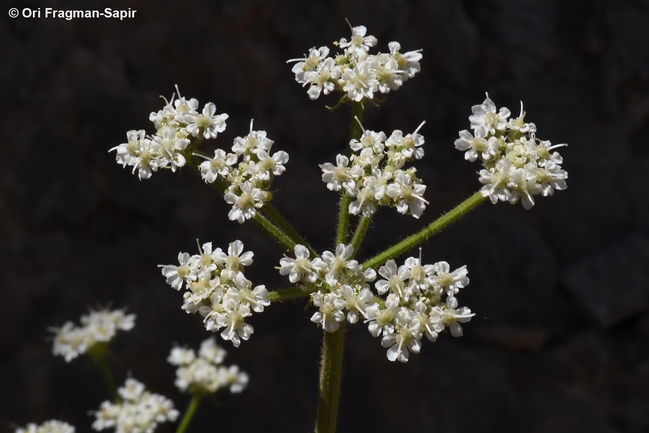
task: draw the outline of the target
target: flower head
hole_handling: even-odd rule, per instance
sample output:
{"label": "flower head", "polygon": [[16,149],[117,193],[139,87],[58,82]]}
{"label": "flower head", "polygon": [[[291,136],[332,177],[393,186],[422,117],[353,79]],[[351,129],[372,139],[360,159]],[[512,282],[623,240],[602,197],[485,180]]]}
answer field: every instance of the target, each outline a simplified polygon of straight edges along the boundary
{"label": "flower head", "polygon": [[32,423],[23,428],[19,428],[15,430],[15,433],[75,433],[75,427],[71,425],[61,421],[57,420],[51,420],[39,425]]}
{"label": "flower head", "polygon": [[104,309],[100,310],[90,310],[89,315],[83,315],[80,320],[82,326],[76,326],[71,322],[66,322],[61,328],[50,328],[55,333],[53,351],[54,355],[61,355],[68,362],[80,355],[85,353],[95,345],[101,343],[107,344],[115,335],[119,330],[130,331],[134,326],[136,316],[134,314],[126,315],[124,310],[113,310]]}
{"label": "flower head", "polygon": [[241,372],[236,365],[228,367],[221,365],[226,354],[225,350],[218,346],[213,338],[203,340],[197,357],[193,350],[181,348],[176,346],[172,350],[168,360],[173,365],[178,366],[175,384],[182,391],[198,394],[213,393],[228,386],[231,392],[236,393],[241,392],[247,384],[248,376],[245,372]]}
{"label": "flower head", "polygon": [[526,122],[522,104],[520,114],[516,119],[510,119],[510,111],[506,108],[497,109],[494,103],[488,96],[483,103],[472,108],[473,115],[469,117],[473,133],[466,130],[460,132],[455,144],[457,149],[465,152],[465,159],[472,161],[479,159],[482,163],[483,168],[479,173],[479,180],[483,185],[480,193],[494,203],[501,201],[516,203],[520,200],[525,209],[530,209],[535,203],[533,195],[552,195],[555,190],[562,190],[567,188],[568,173],[561,168],[562,159],[558,152],[552,151],[567,144],[551,145],[550,141],[540,140],[536,137],[536,124]]}
{"label": "flower head", "polygon": [[407,362],[411,353],[419,353],[423,336],[433,343],[444,329],[448,328],[453,336],[457,337],[462,335],[461,323],[467,323],[474,315],[467,307],[458,308],[458,302],[455,296],[461,289],[467,286],[469,281],[466,266],[451,271],[447,262],[440,262],[430,265],[422,264],[421,258],[410,257],[399,267],[394,260],[389,260],[379,270],[380,279],[374,284],[377,292],[382,295],[387,294],[387,299],[382,303],[375,303],[367,309],[365,316],[369,332],[375,337],[382,336],[381,345],[388,349],[387,356],[390,361]]}
{"label": "flower head", "polygon": [[311,99],[316,99],[322,94],[326,95],[336,91],[342,92],[347,99],[358,102],[374,99],[377,93],[386,94],[397,89],[420,70],[421,50],[400,53],[401,45],[396,42],[389,42],[389,53],[372,54],[368,51],[378,43],[376,37],[367,34],[366,26],[351,26],[348,21],[351,32],[351,38],[342,38],[334,44],[343,49],[342,53],[330,57],[330,51],[328,47],[311,48],[305,57],[287,60],[296,64],[291,68],[298,83],[308,87],[307,93]]}
{"label": "flower head", "polygon": [[161,422],[175,421],[179,414],[174,408],[172,401],[160,395],[147,391],[142,383],[129,377],[123,387],[118,388],[118,393],[122,400],[117,403],[105,401],[100,405],[100,410],[92,412],[96,418],[92,426],[94,430],[103,430],[107,428],[115,428],[117,432],[132,433],[152,433]]}
{"label": "flower head", "polygon": [[200,103],[194,98],[188,100],[181,95],[177,85],[176,92],[169,102],[164,98],[166,105],[157,112],[152,112],[149,117],[157,131],[152,135],[146,135],[145,130],[132,130],[127,132],[127,142],[109,149],[116,152],[116,160],[120,165],[133,167],[133,172],[138,171],[139,179],[147,179],[159,169],[168,169],[175,171],[185,165],[188,157],[186,150],[190,144],[192,137],[200,136],[207,139],[216,138],[217,134],[225,131],[227,114],[216,114],[216,106],[210,102],[204,106],[201,113],[197,112]]}
{"label": "flower head", "polygon": [[360,138],[350,140],[349,145],[352,152],[351,158],[341,154],[336,157],[336,166],[330,163],[321,164],[322,178],[331,191],[341,191],[352,199],[349,206],[349,213],[356,215],[370,216],[381,206],[395,207],[399,213],[411,215],[417,219],[421,216],[429,202],[423,197],[426,187],[416,175],[417,170],[413,167],[404,169],[405,163],[424,157],[424,137],[418,132],[426,122],[422,122],[413,133],[404,135],[400,130],[394,130],[388,139],[386,133],[367,130],[361,126],[363,132]]}
{"label": "flower head", "polygon": [[[180,266],[170,265],[159,265],[162,269],[162,273],[167,279],[167,283],[177,290],[186,289],[183,295],[184,302],[182,308],[189,313],[199,313],[203,318],[205,329],[214,332],[221,331],[221,337],[232,342],[235,347],[239,346],[242,340],[248,340],[255,329],[245,320],[255,312],[262,312],[270,303],[267,298],[268,293],[264,285],[253,286],[252,282],[245,277],[244,268],[252,264],[254,255],[251,251],[244,252],[244,244],[238,240],[228,244],[227,253],[220,248],[213,249],[211,242],[198,246],[199,254],[179,253]],[[191,355],[178,349],[176,355],[172,350],[172,356],[180,359]]]}

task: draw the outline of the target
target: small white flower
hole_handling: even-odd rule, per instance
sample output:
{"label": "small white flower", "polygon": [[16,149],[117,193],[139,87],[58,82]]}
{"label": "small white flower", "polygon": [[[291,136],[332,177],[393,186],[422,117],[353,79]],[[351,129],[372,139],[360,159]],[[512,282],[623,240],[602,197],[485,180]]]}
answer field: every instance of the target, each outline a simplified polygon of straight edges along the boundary
{"label": "small white flower", "polygon": [[393,58],[386,55],[378,56],[379,61],[375,66],[374,74],[378,83],[378,90],[382,93],[388,93],[392,90],[396,90],[402,85],[404,80],[402,71],[399,68],[398,62]]}
{"label": "small white flower", "polygon": [[449,264],[444,261],[434,263],[433,267],[435,271],[434,284],[438,285],[449,296],[453,296],[458,293],[460,289],[466,287],[469,283],[468,272],[466,266],[463,266],[451,272]]}
{"label": "small white flower", "polygon": [[247,181],[237,186],[240,191],[238,194],[230,190],[224,194],[225,201],[233,206],[228,215],[229,219],[241,223],[248,219],[254,218],[257,212],[256,209],[262,207],[264,203],[265,195],[264,191],[256,187],[251,182]]}
{"label": "small white flower", "polygon": [[339,45],[342,48],[347,48],[347,52],[353,55],[361,55],[367,52],[369,48],[375,46],[378,40],[372,35],[365,36],[367,32],[367,28],[364,26],[351,27],[348,20],[348,23],[352,32],[352,38],[348,41],[344,38],[340,38]]}
{"label": "small white flower", "polygon": [[119,388],[118,393],[122,399],[127,400],[135,400],[139,398],[143,393],[145,389],[144,384],[132,378],[128,378],[126,381],[124,386]]}
{"label": "small white flower", "polygon": [[326,95],[332,92],[335,88],[336,83],[341,74],[341,70],[340,66],[336,65],[334,59],[330,58],[325,58],[318,66],[316,70],[305,72],[304,77],[305,84],[309,83],[310,85],[307,93],[312,100],[317,99],[322,92]]}
{"label": "small white flower", "polygon": [[401,48],[400,44],[397,42],[390,42],[388,45],[391,55],[397,62],[399,70],[403,71],[404,75],[404,79],[412,78],[416,73],[420,72],[421,68],[419,62],[422,58],[421,50],[410,51],[403,54],[399,52]]}
{"label": "small white flower", "polygon": [[520,114],[518,118],[513,118],[509,119],[508,125],[508,129],[521,132],[522,133],[536,133],[536,125],[533,123],[528,123],[524,122],[525,114],[526,114],[523,108],[523,103],[521,100],[520,105],[521,105]]}
{"label": "small white flower", "polygon": [[207,139],[216,138],[218,134],[224,132],[226,128],[226,119],[230,116],[227,114],[223,114],[215,115],[216,111],[216,107],[215,104],[210,102],[205,105],[202,111],[202,114],[193,116],[192,122],[188,125],[186,129],[188,133],[195,137],[202,131],[203,137]]}
{"label": "small white flower", "polygon": [[381,342],[383,347],[388,348],[387,357],[391,362],[397,360],[401,362],[407,362],[409,358],[409,353],[411,352],[416,354],[420,352],[421,346],[421,335],[417,332],[415,332],[408,326],[415,317],[413,311],[402,307],[397,314],[395,321],[398,326],[395,328],[394,332],[386,334],[385,331]]}
{"label": "small white flower", "polygon": [[443,325],[448,326],[453,337],[458,337],[463,335],[463,331],[460,323],[465,323],[470,321],[474,315],[469,308],[465,307],[458,308],[458,300],[454,297],[447,298],[446,306],[439,309],[437,311]]}
{"label": "small white flower", "polygon": [[249,376],[244,372],[240,371],[238,365],[232,365],[224,371],[224,381],[229,387],[230,392],[234,394],[242,392],[246,388],[249,381]]}
{"label": "small white flower", "polygon": [[339,154],[336,158],[336,166],[330,163],[320,164],[320,167],[323,173],[322,180],[327,184],[327,188],[332,191],[340,191],[342,187],[346,185],[350,187],[354,185],[354,176],[349,166],[349,159],[347,156]]}
{"label": "small white flower", "polygon": [[320,309],[311,318],[312,322],[320,324],[325,332],[334,332],[339,329],[339,324],[345,320],[345,314],[343,310],[347,303],[336,293],[328,293],[324,294],[318,290],[312,297],[312,303]]}
{"label": "small white flower", "polygon": [[254,253],[250,251],[243,253],[244,245],[242,241],[238,240],[229,243],[227,255],[219,248],[212,254],[215,261],[223,270],[226,278],[234,280],[237,275],[242,271],[244,266],[250,266],[253,262]]}
{"label": "small white flower", "polygon": [[364,99],[372,99],[374,95],[374,92],[378,91],[378,81],[375,76],[374,72],[371,68],[370,62],[366,61],[359,63],[353,67],[345,69],[342,74],[341,79],[344,84],[343,89],[351,100],[358,102],[362,101]]}
{"label": "small white flower", "polygon": [[480,135],[484,134],[484,130],[476,130],[476,134],[474,137],[469,131],[466,130],[459,132],[460,138],[455,141],[455,146],[457,150],[466,151],[465,160],[474,161],[479,157],[483,161],[490,161],[495,157],[498,151],[498,139],[493,136],[488,139]]}
{"label": "small white flower", "polygon": [[382,308],[377,304],[370,306],[366,309],[366,318],[365,322],[368,323],[368,329],[372,336],[377,337],[383,333],[384,335],[388,335],[394,332],[394,320],[396,317],[399,307],[399,296],[393,293],[388,295],[387,299],[385,302],[385,308]]}
{"label": "small white flower", "polygon": [[314,283],[318,277],[317,272],[319,270],[317,263],[315,268],[310,258],[310,254],[308,249],[305,246],[297,244],[294,248],[295,259],[287,257],[280,259],[280,267],[279,271],[281,275],[289,275],[289,280],[292,284],[301,281],[310,283]]}
{"label": "small white flower", "polygon": [[395,260],[388,260],[385,265],[381,266],[378,272],[384,279],[378,281],[374,284],[378,293],[382,295],[389,291],[403,298],[407,296],[405,291],[407,286],[406,281],[410,279],[411,275],[409,268],[406,266],[400,266],[398,269]]}
{"label": "small white flower", "polygon": [[[271,181],[271,175],[281,175],[286,169],[284,165],[289,161],[289,155],[284,151],[279,151],[270,156],[268,152],[264,150],[258,150],[257,155],[259,161],[255,163],[252,172],[256,178],[262,181]],[[253,167],[252,163],[249,167]]]}
{"label": "small white flower", "polygon": [[171,127],[166,126],[161,129],[158,132],[155,136],[151,137],[152,141],[157,144],[162,153],[157,162],[158,167],[165,167],[169,164],[171,169],[174,173],[176,169],[185,165],[186,160],[181,152],[184,151],[189,144],[189,140],[183,137],[178,137],[176,133],[176,129]]}
{"label": "small white flower", "polygon": [[352,286],[345,284],[340,287],[339,292],[342,298],[345,302],[345,308],[347,312],[346,318],[349,323],[356,323],[361,315],[365,318],[367,314],[366,311],[370,306],[374,305],[372,292],[369,289],[365,288],[359,291],[357,286]]}
{"label": "small white flower", "polygon": [[218,316],[217,321],[219,327],[225,328],[220,334],[223,339],[231,341],[235,347],[239,347],[241,340],[247,341],[255,330],[250,324],[245,322],[245,318],[251,315],[249,304],[242,303],[231,297],[224,299],[222,305],[224,310],[223,314]]}
{"label": "small white flower", "polygon": [[191,349],[187,349],[182,347],[174,346],[167,360],[170,364],[174,365],[178,365],[189,364],[196,359],[196,353]]}
{"label": "small white flower", "polygon": [[223,360],[227,354],[226,350],[216,344],[216,342],[212,337],[203,341],[199,350],[199,356],[204,359],[212,363],[216,364],[220,364]]}
{"label": "small white flower", "polygon": [[326,59],[329,53],[329,47],[324,46],[317,49],[314,47],[309,50],[309,54],[305,58],[288,60],[287,63],[296,62],[292,69],[296,76],[296,81],[301,84],[306,84],[308,80],[305,76],[307,73],[316,71],[321,63]]}
{"label": "small white flower", "polygon": [[352,245],[339,244],[336,248],[336,253],[334,254],[328,251],[322,252],[322,259],[326,265],[328,270],[325,276],[325,280],[332,288],[339,282],[344,283],[346,280],[346,273],[349,272],[355,275],[362,269],[356,260],[348,260],[353,255],[354,249]]}
{"label": "small white flower", "polygon": [[179,266],[171,265],[157,265],[161,267],[163,276],[165,276],[167,284],[168,284],[173,288],[177,290],[181,290],[185,281],[192,281],[196,279],[196,271],[195,267],[196,263],[195,259],[187,253],[179,253],[178,258]]}
{"label": "small white flower", "polygon": [[473,115],[469,117],[471,124],[471,128],[473,129],[482,136],[487,136],[487,134],[493,134],[497,131],[504,131],[507,125],[508,119],[511,113],[506,107],[502,107],[497,113],[495,105],[486,93],[486,98],[481,105],[473,105],[472,109]]}
{"label": "small white flower", "polygon": [[216,149],[213,158],[208,158],[199,154],[193,154],[207,160],[200,164],[201,177],[205,180],[206,183],[213,183],[218,177],[225,178],[231,173],[233,167],[237,162],[237,156],[231,153],[227,154],[221,149]]}
{"label": "small white flower", "polygon": [[412,175],[401,170],[396,173],[394,182],[387,187],[387,195],[391,197],[396,203],[397,212],[404,214],[408,212],[414,217],[418,219],[422,214],[429,202],[422,197],[427,187],[421,183],[418,183],[416,178]]}
{"label": "small white flower", "polygon": [[254,123],[251,121],[249,134],[244,137],[239,137],[235,138],[232,150],[237,156],[240,156],[247,152],[253,154],[257,154],[258,150],[263,150],[268,152],[274,142],[268,138],[266,131],[254,131],[252,128]]}

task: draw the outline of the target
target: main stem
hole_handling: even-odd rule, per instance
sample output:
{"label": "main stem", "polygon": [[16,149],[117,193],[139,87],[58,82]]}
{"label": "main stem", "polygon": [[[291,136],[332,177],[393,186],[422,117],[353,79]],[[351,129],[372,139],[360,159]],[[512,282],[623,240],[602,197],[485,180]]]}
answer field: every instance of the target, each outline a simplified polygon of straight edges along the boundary
{"label": "main stem", "polygon": [[319,397],[316,430],[315,433],[333,433],[335,432],[342,374],[342,367],[344,346],[345,328],[345,322],[341,322],[337,331],[331,333],[325,332],[322,349],[322,357],[320,373]]}
{"label": "main stem", "polygon": [[[345,322],[341,322],[338,329],[332,333],[324,331],[319,388],[319,397],[315,433],[335,433],[342,374],[344,344]],[[336,245],[342,243],[347,245],[349,226],[349,205],[351,200],[343,191],[341,195],[336,241]],[[350,128],[350,139],[360,139],[362,132],[361,123],[363,112],[363,105],[359,102],[351,102],[352,112]],[[359,244],[370,221],[366,222],[355,237],[356,243]]]}

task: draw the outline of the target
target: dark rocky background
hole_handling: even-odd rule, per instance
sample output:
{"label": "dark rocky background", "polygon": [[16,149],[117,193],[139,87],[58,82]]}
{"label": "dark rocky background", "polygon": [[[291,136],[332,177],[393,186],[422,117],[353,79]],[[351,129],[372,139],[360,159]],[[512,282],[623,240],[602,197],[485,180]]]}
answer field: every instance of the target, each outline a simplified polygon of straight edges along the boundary
{"label": "dark rocky background", "polygon": [[[256,255],[249,278],[274,290],[287,284],[273,271],[284,251],[261,235],[254,225],[228,222],[226,203],[192,173],[158,173],[145,182],[118,166],[108,149],[124,141],[126,130],[144,128],[153,133],[148,117],[178,85],[185,96],[213,102],[231,117],[217,145],[229,147],[234,136],[246,135],[250,118],[290,155],[287,173],[276,180],[275,204],[320,250],[331,247],[337,197],[323,186],[317,164],[329,161],[345,146],[349,112],[344,108],[330,113],[323,107],[335,99],[309,100],[284,61],[350,34],[345,19],[367,26],[384,52],[392,39],[400,42],[404,50],[423,48],[422,72],[377,108],[368,108],[364,125],[370,129],[411,131],[425,119],[426,158],[418,164],[431,204],[420,222],[385,209],[378,214],[361,258],[369,256],[420,227],[477,190],[476,164],[467,163],[452,144],[459,130],[467,128],[471,105],[482,102],[486,90],[497,104],[517,113],[521,99],[541,138],[570,144],[561,150],[570,177],[567,190],[539,200],[533,209],[488,202],[424,246],[425,261],[448,260],[453,267],[468,265],[472,284],[460,294],[460,302],[478,313],[459,340],[445,334],[405,365],[387,362],[384,348],[359,324],[348,331],[339,432],[649,432],[649,30],[649,1],[392,0],[288,2],[261,0],[225,1],[50,1],[5,3],[1,23],[0,291],[0,430],[55,418],[75,424],[79,433],[91,430],[89,415],[107,396],[99,375],[85,358],[68,363],[52,356],[49,327],[77,319],[91,306],[111,305],[137,314],[137,327],[114,341],[112,363],[120,382],[130,374],[154,391],[169,396],[182,411],[189,399],[173,388],[174,370],[165,360],[173,342],[195,346],[208,336],[199,318],[180,311],[181,296],[166,285],[156,264],[175,263],[178,251],[195,252],[195,238],[221,246],[240,238]],[[239,396],[224,393],[202,405],[191,431],[310,432],[315,414],[320,333],[301,302],[276,305],[252,319],[257,331],[238,351],[228,343],[228,363],[237,363],[251,375],[250,388]],[[123,21],[8,18],[7,9],[28,7],[137,9],[136,18]]]}

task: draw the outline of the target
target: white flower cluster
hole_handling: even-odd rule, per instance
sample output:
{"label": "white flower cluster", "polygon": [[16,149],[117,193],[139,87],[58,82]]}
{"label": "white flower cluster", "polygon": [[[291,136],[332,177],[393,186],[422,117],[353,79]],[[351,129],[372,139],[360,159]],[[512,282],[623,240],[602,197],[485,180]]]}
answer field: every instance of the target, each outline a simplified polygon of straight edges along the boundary
{"label": "white flower cluster", "polygon": [[396,90],[406,81],[420,71],[421,50],[412,51],[404,53],[400,53],[401,45],[397,42],[388,43],[390,53],[369,54],[369,49],[377,44],[377,39],[373,36],[366,36],[367,30],[364,26],[351,27],[352,35],[350,40],[343,38],[334,44],[345,50],[334,57],[329,56],[330,49],[325,46],[318,48],[312,47],[304,58],[292,59],[287,62],[296,62],[292,69],[295,74],[296,81],[304,86],[309,85],[308,94],[312,100],[317,99],[321,93],[328,94],[335,90],[345,92],[348,99],[359,102],[365,99],[371,100],[377,92],[385,94],[392,90]]}
{"label": "white flower cluster", "polygon": [[179,414],[173,407],[173,402],[163,396],[146,391],[144,385],[135,379],[129,378],[123,387],[118,388],[118,393],[122,400],[119,404],[104,400],[99,411],[93,412],[96,418],[91,427],[97,431],[113,427],[117,433],[152,433],[161,422],[175,421]]}
{"label": "white flower cluster", "polygon": [[244,244],[237,240],[229,244],[227,255],[220,247],[213,251],[211,241],[199,247],[199,254],[191,255],[182,252],[178,254],[179,265],[159,265],[168,284],[178,291],[185,288],[183,309],[189,313],[198,313],[203,317],[206,329],[213,332],[223,329],[220,335],[225,340],[231,341],[234,346],[238,347],[242,340],[248,340],[255,329],[244,320],[255,312],[262,312],[270,303],[267,299],[268,292],[263,284],[253,288],[251,282],[243,275],[243,267],[251,265],[253,255],[251,251],[243,253]]}
{"label": "white flower cluster", "polygon": [[152,136],[146,135],[145,130],[132,130],[127,132],[127,142],[113,148],[109,151],[116,151],[116,160],[120,165],[133,167],[133,173],[137,170],[140,179],[148,179],[152,173],[161,168],[167,168],[173,171],[186,164],[186,157],[183,153],[189,145],[191,137],[214,138],[226,129],[227,114],[216,114],[216,106],[212,103],[206,103],[199,114],[199,101],[193,98],[189,100],[181,96],[176,85],[177,94],[173,95],[170,102],[165,99],[166,105],[162,110],[150,114],[149,118],[156,128],[156,133]]}
{"label": "white flower cluster", "polygon": [[235,365],[228,367],[221,365],[226,354],[225,350],[217,345],[215,339],[211,338],[203,341],[197,356],[194,350],[174,346],[167,361],[177,367],[175,385],[181,390],[196,394],[214,393],[221,388],[228,387],[232,393],[240,393],[247,385],[249,378],[245,372],[239,371],[239,367]]}
{"label": "white flower cluster", "polygon": [[448,263],[442,261],[431,265],[421,265],[421,258],[408,257],[404,264],[398,267],[394,260],[387,261],[385,265],[379,268],[379,275],[383,277],[374,284],[377,292],[382,295],[388,294],[386,300],[368,307],[365,318],[370,332],[375,337],[382,336],[381,346],[388,348],[387,356],[390,361],[408,362],[409,352],[419,353],[422,339],[424,335],[433,343],[446,326],[454,337],[462,336],[461,323],[467,322],[475,315],[466,307],[458,308],[457,292],[469,284],[466,265],[451,272]]}
{"label": "white flower cluster", "polygon": [[533,196],[540,194],[544,196],[552,195],[555,190],[567,189],[566,180],[569,174],[561,168],[563,160],[559,153],[550,151],[567,144],[551,145],[550,141],[536,139],[536,127],[534,123],[525,123],[522,102],[519,118],[510,118],[510,111],[504,107],[497,110],[495,104],[487,95],[483,103],[472,107],[473,115],[469,117],[473,133],[466,130],[459,132],[460,138],[455,141],[455,147],[459,150],[466,151],[465,158],[470,161],[481,160],[484,168],[480,172],[479,180],[484,185],[481,192],[484,197],[489,197],[492,203],[506,201],[513,204],[520,199],[525,209],[529,209],[535,204]]}
{"label": "white flower cluster", "polygon": [[216,149],[213,159],[200,154],[194,154],[206,160],[200,166],[201,175],[206,183],[212,183],[220,177],[228,185],[223,198],[232,208],[228,215],[230,220],[235,220],[241,223],[255,216],[257,209],[263,207],[273,196],[268,192],[273,176],[281,175],[285,170],[285,165],[289,159],[289,155],[284,151],[278,151],[271,155],[270,151],[273,141],[268,139],[265,131],[253,131],[253,121],[251,121],[249,135],[235,138],[231,153],[227,153],[221,149]]}
{"label": "white flower cluster", "polygon": [[422,265],[421,260],[413,257],[409,258],[398,268],[394,260],[389,260],[378,272],[382,278],[375,282],[375,289],[380,296],[387,295],[386,299],[375,297],[368,283],[374,281],[377,275],[373,268],[369,268],[364,271],[358,261],[349,259],[353,254],[353,246],[338,244],[335,254],[325,251],[320,257],[310,258],[308,249],[300,244],[294,248],[295,258],[281,258],[279,271],[281,275],[288,275],[291,283],[301,283],[303,290],[313,291],[311,298],[318,311],[311,317],[311,321],[320,324],[325,331],[334,333],[342,322],[356,323],[361,316],[368,325],[369,331],[374,337],[382,336],[381,346],[388,348],[387,358],[391,361],[407,362],[410,352],[419,353],[423,336],[434,342],[441,331],[448,327],[452,335],[456,337],[463,335],[460,323],[468,322],[475,315],[466,307],[458,308],[457,292],[470,283],[465,265],[451,272],[448,262],[438,262],[432,265]]}
{"label": "white flower cluster", "polygon": [[411,134],[403,135],[402,131],[396,130],[388,137],[382,132],[364,130],[360,140],[352,139],[349,144],[353,153],[350,158],[339,153],[336,158],[336,165],[329,163],[321,164],[322,178],[329,190],[343,192],[353,199],[349,206],[349,213],[356,215],[370,216],[376,211],[378,206],[388,206],[396,207],[397,211],[403,214],[409,213],[417,219],[421,216],[428,203],[423,197],[426,187],[416,175],[416,168],[402,169],[406,163],[424,157],[424,137],[418,132],[424,122]]}
{"label": "white flower cluster", "polygon": [[56,420],[51,420],[39,425],[32,423],[29,424],[25,427],[16,429],[14,433],[75,433],[75,427],[68,424],[64,422]]}
{"label": "white flower cluster", "polygon": [[286,257],[281,259],[279,271],[281,275],[288,275],[291,283],[302,283],[303,290],[313,289],[317,290],[310,296],[313,303],[319,310],[311,317],[311,321],[320,324],[325,331],[334,333],[339,327],[339,323],[346,320],[351,323],[356,323],[361,315],[365,316],[365,310],[373,301],[373,296],[368,283],[376,279],[376,272],[371,268],[364,271],[356,260],[350,260],[354,250],[351,245],[338,244],[335,254],[325,251],[322,255],[311,260],[308,249],[300,244],[294,247],[295,259]]}
{"label": "white flower cluster", "polygon": [[117,310],[111,311],[107,309],[96,311],[91,310],[88,315],[83,315],[80,320],[82,326],[75,326],[73,322],[69,321],[59,328],[51,328],[51,331],[56,333],[54,340],[53,351],[54,355],[62,355],[68,363],[79,355],[85,353],[94,345],[98,343],[107,343],[114,337],[118,330],[122,330],[126,331],[131,330],[134,326],[136,316],[133,314],[126,315],[123,310]]}

